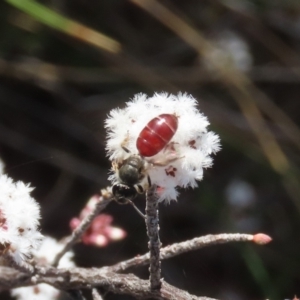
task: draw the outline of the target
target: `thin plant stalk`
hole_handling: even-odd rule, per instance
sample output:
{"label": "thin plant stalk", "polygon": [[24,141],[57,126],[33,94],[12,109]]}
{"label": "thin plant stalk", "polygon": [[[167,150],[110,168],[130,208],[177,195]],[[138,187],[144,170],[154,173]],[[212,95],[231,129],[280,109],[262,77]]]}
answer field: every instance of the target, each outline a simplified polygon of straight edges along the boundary
{"label": "thin plant stalk", "polygon": [[146,220],[147,234],[149,238],[149,244],[148,244],[150,256],[150,265],[149,269],[150,275],[150,290],[155,291],[160,290],[161,286],[161,269],[160,254],[160,250],[161,244],[159,236],[159,225],[158,204],[158,200],[155,194],[156,187],[152,186],[147,192],[146,199]]}

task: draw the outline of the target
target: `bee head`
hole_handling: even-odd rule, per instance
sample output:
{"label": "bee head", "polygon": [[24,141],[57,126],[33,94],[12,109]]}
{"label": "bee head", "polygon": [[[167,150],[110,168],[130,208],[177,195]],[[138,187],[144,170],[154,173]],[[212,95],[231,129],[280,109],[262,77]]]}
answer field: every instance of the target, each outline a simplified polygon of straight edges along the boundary
{"label": "bee head", "polygon": [[114,196],[116,201],[120,204],[127,204],[128,202],[128,200],[132,200],[136,197],[137,193],[136,189],[132,186],[128,186],[123,184],[115,183],[112,188],[112,192]]}

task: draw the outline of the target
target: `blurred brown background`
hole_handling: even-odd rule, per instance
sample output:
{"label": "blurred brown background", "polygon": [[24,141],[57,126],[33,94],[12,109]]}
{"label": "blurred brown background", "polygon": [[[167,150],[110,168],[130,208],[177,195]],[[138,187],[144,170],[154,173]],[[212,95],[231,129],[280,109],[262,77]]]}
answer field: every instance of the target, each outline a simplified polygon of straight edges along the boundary
{"label": "blurred brown background", "polygon": [[[300,159],[299,155],[300,143],[300,2],[296,0],[284,0],[146,1],[86,1],[80,0],[64,1],[46,0],[38,2],[44,6],[28,5],[36,2],[21,0],[9,0],[0,2],[0,156],[6,165],[6,172],[16,180],[28,181],[35,187],[34,196],[42,207],[42,233],[60,238],[70,233],[68,224],[71,217],[77,215],[89,197],[108,185],[107,176],[110,165],[105,153],[105,140],[104,121],[111,108],[121,107],[136,93],[142,92],[152,95],[155,91],[188,92],[198,99],[200,110],[208,116],[212,130],[221,136],[222,150],[216,155],[213,168],[207,170],[197,190],[182,190],[179,202],[161,206],[161,240],[164,245],[211,233],[238,232],[250,233],[265,232],[275,240],[265,248],[250,244],[232,244],[216,246],[178,256],[162,263],[163,276],[166,281],[193,294],[227,300],[250,299],[291,299],[300,293]],[[131,207],[113,203],[105,210],[114,217],[114,224],[125,229],[128,234],[126,239],[101,249],[79,245],[75,247],[77,265],[88,267],[108,265],[147,251],[147,241],[144,222]],[[132,271],[144,278],[148,278],[147,267]],[[107,294],[104,299],[132,299],[128,297]],[[136,200],[137,206],[143,209],[145,200],[141,198]],[[3,293],[0,298],[5,300],[8,294]],[[100,33],[110,38],[104,40]]]}

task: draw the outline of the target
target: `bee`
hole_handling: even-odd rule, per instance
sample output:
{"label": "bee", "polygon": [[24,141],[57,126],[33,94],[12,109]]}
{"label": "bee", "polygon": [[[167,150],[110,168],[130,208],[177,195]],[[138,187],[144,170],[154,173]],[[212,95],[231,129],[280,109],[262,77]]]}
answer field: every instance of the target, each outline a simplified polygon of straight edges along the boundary
{"label": "bee", "polygon": [[143,193],[146,188],[147,182],[145,182],[145,178],[147,178],[149,188],[151,186],[151,182],[150,177],[146,174],[146,170],[147,162],[139,155],[131,155],[125,160],[120,163],[113,163],[113,168],[116,174],[118,182],[113,185],[112,191],[114,196],[118,203],[126,203],[130,200],[134,199],[137,195],[137,193]]}
{"label": "bee", "polygon": [[[127,203],[135,198],[138,193],[144,193],[151,185],[151,180],[147,172],[149,165],[165,165],[171,161],[176,160],[174,158],[163,163],[154,162],[147,158],[151,157],[157,154],[167,146],[176,132],[178,127],[178,117],[172,114],[162,114],[149,121],[145,127],[142,130],[137,138],[136,145],[139,154],[131,155],[121,163],[113,162],[113,170],[115,171],[118,182],[114,184],[112,191],[114,196],[118,203]],[[122,146],[122,147],[127,153],[131,153],[126,147]]]}

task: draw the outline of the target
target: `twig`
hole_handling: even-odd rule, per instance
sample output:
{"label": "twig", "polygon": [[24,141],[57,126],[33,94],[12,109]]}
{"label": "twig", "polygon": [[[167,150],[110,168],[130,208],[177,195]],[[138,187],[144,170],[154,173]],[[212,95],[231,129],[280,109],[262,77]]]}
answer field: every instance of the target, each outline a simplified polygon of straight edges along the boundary
{"label": "twig", "polygon": [[150,265],[149,269],[150,273],[150,287],[151,291],[158,291],[161,286],[161,270],[160,255],[160,251],[161,243],[159,237],[159,227],[158,206],[158,202],[155,193],[156,186],[152,186],[147,192],[146,197],[146,220],[147,234],[149,238],[149,243],[148,245],[150,253]]}
{"label": "twig", "polygon": [[101,296],[96,288],[93,288],[92,290],[92,294],[93,300],[103,300],[102,296]]}
{"label": "twig", "polygon": [[[228,234],[208,235],[179,243],[173,244],[160,249],[160,260],[168,259],[186,252],[197,250],[211,245],[227,243],[232,242],[254,242],[262,245],[267,243],[271,241],[270,237],[264,234],[257,234],[253,235],[236,233],[238,234]],[[150,256],[148,252],[146,254],[139,256],[133,258],[119,263],[109,267],[106,267],[108,271],[116,272],[120,272],[125,270],[131,267],[142,266],[149,264],[150,260]]]}
{"label": "twig", "polygon": [[[101,68],[93,67],[85,68],[81,67],[67,66],[51,63],[28,56],[24,61],[7,61],[0,57],[0,76],[6,78],[13,78],[21,81],[40,82],[44,83],[48,86],[54,83],[66,83],[89,86],[97,85],[100,83],[120,83],[122,79],[120,75],[108,73]],[[150,70],[162,76],[174,85],[185,84],[204,84],[218,82],[222,79],[210,72],[197,66],[189,67],[154,67]],[[254,82],[283,83],[299,83],[300,79],[300,67],[262,66],[254,66],[246,73]],[[148,79],[152,84],[158,82],[154,76]],[[147,76],[147,74],[140,74],[140,76]],[[289,126],[291,121],[284,126]],[[264,109],[265,104],[260,108]],[[284,118],[288,118],[286,114]],[[296,126],[293,123],[293,128]]]}
{"label": "twig", "polygon": [[103,195],[103,194],[99,197],[99,201],[92,212],[83,219],[79,226],[75,229],[70,237],[68,237],[65,243],[65,247],[62,250],[62,251],[57,254],[54,261],[53,266],[57,266],[59,262],[59,261],[65,253],[71,249],[79,240],[82,235],[87,229],[93,220],[108,204],[112,199],[111,195]]}
{"label": "twig", "polygon": [[7,254],[3,257],[8,264],[15,269],[20,271],[29,275],[34,273],[35,269],[34,266],[29,263],[25,261],[20,261],[22,262],[18,263],[13,259],[13,257],[8,254]]}
{"label": "twig", "polygon": [[14,287],[25,286],[26,284],[24,283],[27,283],[27,285],[30,285],[30,280],[28,279],[32,276],[27,275],[29,274],[24,273],[19,270],[8,267],[1,266],[0,269],[0,291],[4,290],[8,290]]}

